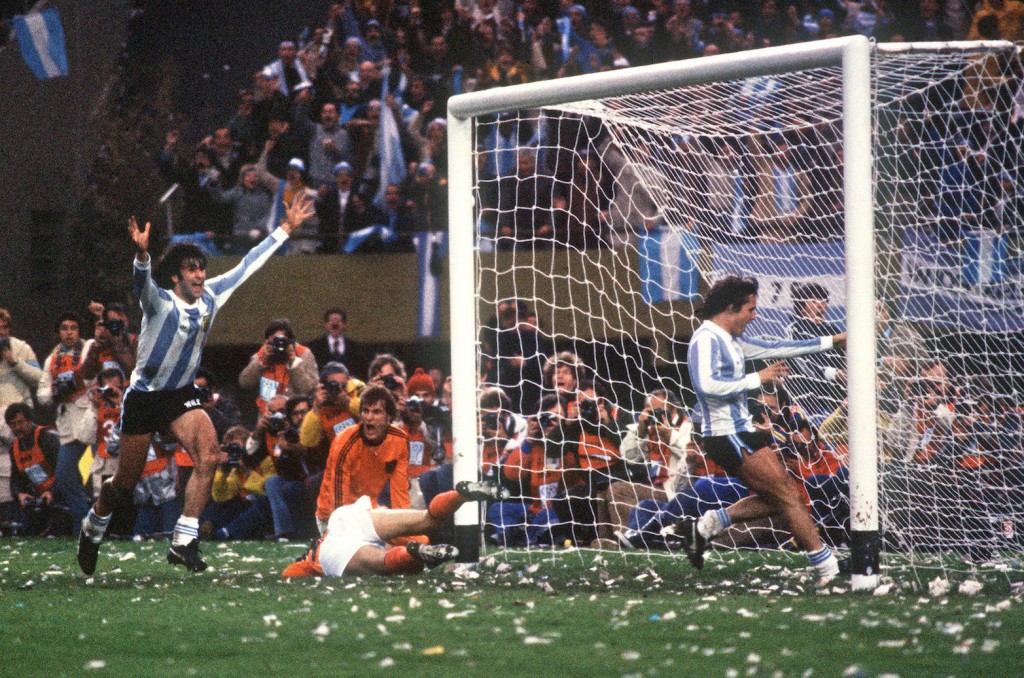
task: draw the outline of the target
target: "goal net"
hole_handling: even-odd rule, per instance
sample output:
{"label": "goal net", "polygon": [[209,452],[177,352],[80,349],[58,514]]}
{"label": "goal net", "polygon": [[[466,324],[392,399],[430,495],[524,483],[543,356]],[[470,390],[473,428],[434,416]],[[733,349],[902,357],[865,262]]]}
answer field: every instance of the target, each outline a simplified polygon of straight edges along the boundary
{"label": "goal net", "polygon": [[[704,459],[689,416],[694,400],[686,363],[687,344],[709,283],[726,274],[753,276],[759,281],[758,317],[747,333],[772,338],[799,338],[851,331],[848,351],[794,359],[782,388],[750,392],[752,411],[772,432],[827,544],[869,551],[859,562],[877,576],[871,551],[881,549],[883,566],[911,563],[915,572],[965,573],[982,564],[1018,570],[1024,523],[1024,461],[1021,450],[1021,332],[1024,322],[1018,234],[1021,217],[1022,65],[1016,48],[1002,43],[871,46],[869,66],[858,73],[843,56],[851,41],[840,40],[532,85],[454,98],[450,123],[452,170],[453,369],[456,387],[456,477],[489,476],[508,484],[515,498],[482,512],[486,548],[590,548],[674,554],[659,528],[736,501],[747,489]],[[726,531],[715,548],[792,548],[785,525],[766,521]]]}

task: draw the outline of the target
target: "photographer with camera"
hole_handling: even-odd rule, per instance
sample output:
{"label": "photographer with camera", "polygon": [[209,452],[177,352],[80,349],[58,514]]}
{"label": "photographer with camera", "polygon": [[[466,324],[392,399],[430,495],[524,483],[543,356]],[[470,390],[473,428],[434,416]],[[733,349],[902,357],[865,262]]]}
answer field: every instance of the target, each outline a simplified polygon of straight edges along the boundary
{"label": "photographer with camera", "polygon": [[65,511],[60,511],[55,501],[59,496],[54,473],[60,445],[58,437],[52,430],[36,425],[31,408],[26,403],[14,403],[5,410],[4,419],[14,435],[12,450],[13,469],[12,478],[12,487],[20,508],[17,531],[23,534],[41,534],[62,531],[69,533],[71,528]]}
{"label": "photographer with camera", "polygon": [[90,468],[91,485],[94,497],[99,495],[103,482],[115,474],[119,461],[121,403],[125,387],[125,375],[117,365],[102,370],[97,377],[95,387],[88,392],[96,412],[96,442],[93,448],[93,462]]}
{"label": "photographer with camera", "polygon": [[[201,528],[203,539],[212,539],[220,541],[236,539],[259,539],[272,530],[272,515],[270,503],[264,491],[265,480],[275,475],[273,459],[258,445],[251,455],[247,449],[250,432],[241,426],[234,426],[226,433],[221,446],[220,463],[216,472],[212,489],[212,503],[204,513]],[[283,407],[283,402],[276,398],[279,407]]]}
{"label": "photographer with camera", "polygon": [[118,302],[107,303],[106,307],[94,301],[90,306],[90,311],[99,311],[100,315],[95,324],[94,338],[89,351],[84,356],[79,374],[81,381],[94,379],[103,370],[116,366],[127,376],[135,369],[137,346],[137,336],[128,331],[128,318],[125,306]]}
{"label": "photographer with camera", "polygon": [[61,443],[55,471],[57,486],[71,513],[74,523],[73,529],[76,536],[89,509],[90,503],[84,487],[78,465],[87,447],[96,441],[96,412],[87,391],[93,383],[81,377],[80,372],[84,357],[92,348],[93,340],[83,341],[80,335],[81,320],[75,313],[64,313],[57,324],[59,343],[45,360],[37,396],[40,405],[56,407],[56,427]]}
{"label": "photographer with camera", "polygon": [[[133,491],[133,504],[136,510],[134,522],[134,536],[138,538],[157,538],[166,539],[173,529],[181,511],[176,485],[178,469],[177,460],[182,454],[184,449],[178,439],[171,433],[155,433],[151,441],[140,478]],[[122,519],[120,514],[111,525]]]}
{"label": "photographer with camera", "polygon": [[[435,390],[433,381],[423,368],[417,368],[409,379],[407,387],[408,396],[405,401],[405,409],[400,413],[401,421],[397,426],[409,436],[410,451],[409,464],[410,496],[412,507],[418,509],[427,507],[419,487],[419,476],[435,467],[445,459],[443,428],[438,425],[444,414],[435,403]],[[435,424],[431,427],[428,421]]]}
{"label": "photographer with camera", "polygon": [[312,353],[308,348],[296,342],[294,331],[288,319],[278,319],[269,323],[265,331],[265,343],[252,357],[249,363],[242,371],[239,377],[239,385],[244,389],[258,389],[257,403],[260,413],[266,412],[267,404],[273,397],[280,395],[287,397],[295,395],[310,396],[316,387],[318,379],[318,368]]}
{"label": "photographer with camera", "polygon": [[391,423],[398,425],[401,420],[398,415],[404,412],[407,394],[406,387],[407,373],[404,364],[396,357],[389,353],[376,355],[370,364],[367,385],[380,385],[387,389],[395,399],[396,407],[396,417]]}
{"label": "photographer with camera", "polygon": [[12,327],[12,315],[5,309],[0,307],[0,410],[15,402],[31,403],[32,397],[39,384],[42,374],[39,362],[33,350],[26,342],[11,335]]}
{"label": "photographer with camera", "polygon": [[365,385],[357,379],[351,377],[344,363],[330,362],[321,369],[320,379],[313,396],[312,407],[313,411],[304,418],[300,432],[300,443],[309,451],[310,471],[318,480],[331,445],[335,437],[348,428],[357,424],[360,396]]}
{"label": "photographer with camera", "polygon": [[608,489],[612,481],[627,479],[626,470],[620,454],[620,446],[632,419],[629,413],[614,404],[610,390],[603,382],[595,384],[593,380],[581,379],[575,401],[567,408],[568,416],[555,435],[561,435],[565,453],[575,453],[578,464],[577,469],[566,469],[571,480],[566,483],[570,497],[569,506],[573,523],[573,541],[578,545],[588,545],[598,537],[610,539],[612,535],[608,503]]}
{"label": "photographer with camera", "polygon": [[494,544],[506,547],[561,544],[569,535],[569,524],[558,517],[565,514],[566,490],[564,469],[576,466],[574,453],[563,457],[564,446],[551,439],[565,413],[557,395],[548,394],[541,400],[539,412],[526,420],[526,435],[521,445],[505,455],[501,464],[501,483],[509,489],[511,498],[488,506],[487,524],[495,529],[488,539]]}
{"label": "photographer with camera", "polygon": [[309,475],[306,459],[306,449],[300,444],[300,429],[304,418],[311,410],[309,399],[297,396],[288,399],[278,395],[269,402],[267,414],[261,416],[246,444],[246,453],[251,456],[267,455],[272,460],[276,473],[265,480],[264,491],[270,503],[274,528],[274,537],[279,540],[286,540],[294,537],[300,532],[298,521],[303,515],[306,493],[306,481]]}

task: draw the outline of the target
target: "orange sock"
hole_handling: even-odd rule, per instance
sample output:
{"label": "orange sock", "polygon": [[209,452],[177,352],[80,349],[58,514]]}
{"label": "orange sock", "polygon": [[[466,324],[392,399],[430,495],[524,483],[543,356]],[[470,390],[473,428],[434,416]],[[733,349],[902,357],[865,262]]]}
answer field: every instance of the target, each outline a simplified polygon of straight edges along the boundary
{"label": "orange sock", "polygon": [[386,572],[390,574],[412,574],[420,572],[424,567],[424,563],[410,554],[405,546],[390,549],[386,552],[384,562]]}
{"label": "orange sock", "polygon": [[436,519],[443,520],[453,517],[455,513],[466,501],[459,495],[457,491],[452,490],[436,495],[430,503],[427,510],[430,516]]}

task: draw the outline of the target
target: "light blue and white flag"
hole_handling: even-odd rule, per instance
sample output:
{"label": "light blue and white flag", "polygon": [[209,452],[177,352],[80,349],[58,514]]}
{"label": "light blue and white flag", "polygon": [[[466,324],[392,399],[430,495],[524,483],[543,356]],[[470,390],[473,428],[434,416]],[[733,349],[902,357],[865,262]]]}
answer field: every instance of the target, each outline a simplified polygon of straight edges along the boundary
{"label": "light blue and white flag", "polygon": [[417,255],[419,290],[417,337],[436,337],[440,335],[440,297],[441,277],[444,271],[448,245],[447,232],[417,232],[413,237]]}
{"label": "light blue and white flag", "polygon": [[39,80],[43,80],[68,75],[68,67],[64,34],[58,11],[52,7],[43,11],[14,16],[13,25],[24,60]]}
{"label": "light blue and white flag", "polygon": [[406,178],[406,169],[398,124],[390,107],[383,105],[381,109],[381,113],[378,133],[380,137],[380,180],[377,193],[374,199],[374,205],[383,211],[385,191],[389,185],[399,184]]}
{"label": "light blue and white flag", "polygon": [[649,304],[678,300],[690,300],[697,297],[699,277],[696,258],[699,247],[699,241],[692,233],[660,226],[640,237],[638,245],[639,255],[639,273],[641,280],[643,300]]}

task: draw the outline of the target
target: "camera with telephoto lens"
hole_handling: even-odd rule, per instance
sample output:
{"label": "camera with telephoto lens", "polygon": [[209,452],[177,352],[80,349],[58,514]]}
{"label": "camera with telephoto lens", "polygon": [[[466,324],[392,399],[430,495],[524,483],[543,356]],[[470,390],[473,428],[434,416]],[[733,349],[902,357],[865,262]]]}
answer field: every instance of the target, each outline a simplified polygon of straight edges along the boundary
{"label": "camera with telephoto lens", "polygon": [[665,421],[665,410],[659,408],[651,411],[650,416],[654,421],[655,423],[660,424]]}
{"label": "camera with telephoto lens", "polygon": [[103,322],[103,325],[111,336],[118,337],[124,333],[125,329],[125,322],[119,319],[110,319]]}
{"label": "camera with telephoto lens", "polygon": [[41,511],[47,506],[45,499],[41,497],[30,497],[25,502],[24,509],[32,511]]}
{"label": "camera with telephoto lens", "polygon": [[267,427],[270,432],[275,435],[279,434],[289,427],[289,422],[286,415],[282,410],[268,415],[267,420]]}
{"label": "camera with telephoto lens", "polygon": [[555,412],[546,411],[538,414],[537,416],[537,420],[541,427],[547,427],[557,422],[560,416]]}
{"label": "camera with telephoto lens", "polygon": [[587,422],[594,424],[600,420],[599,409],[599,405],[596,400],[586,399],[579,402],[579,412],[580,418]]}
{"label": "camera with telephoto lens", "polygon": [[389,390],[394,390],[399,386],[399,382],[395,375],[391,374],[387,374],[382,376],[382,382],[383,386]]}
{"label": "camera with telephoto lens", "polygon": [[117,389],[110,385],[105,385],[97,389],[100,396],[110,401],[116,400],[118,393]]}
{"label": "camera with telephoto lens", "polygon": [[451,429],[451,409],[444,405],[433,405],[425,403],[423,407],[423,420],[426,426],[447,429]]}
{"label": "camera with telephoto lens", "polygon": [[77,391],[77,386],[73,374],[69,373],[65,373],[58,376],[53,384],[53,396],[56,401],[61,402],[66,400]]}
{"label": "camera with telephoto lens", "polygon": [[282,439],[287,443],[292,444],[298,444],[300,440],[300,433],[299,429],[295,427],[292,427],[285,430],[281,435]]}
{"label": "camera with telephoto lens", "polygon": [[292,341],[285,335],[274,335],[270,341],[270,345],[269,358],[274,361],[279,362],[284,362],[287,360],[290,346],[292,345]]}
{"label": "camera with telephoto lens", "polygon": [[322,386],[329,397],[336,398],[342,394],[343,389],[343,385],[335,381],[327,379],[322,382]]}
{"label": "camera with telephoto lens", "polygon": [[410,413],[422,413],[426,404],[423,398],[419,396],[411,396],[406,399],[406,410]]}
{"label": "camera with telephoto lens", "polygon": [[226,453],[228,458],[227,459],[226,465],[231,468],[236,468],[240,466],[244,450],[243,446],[237,442],[233,442],[222,446],[222,451]]}

